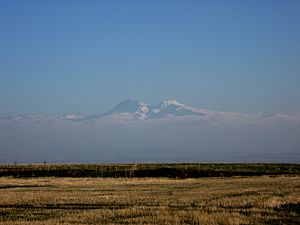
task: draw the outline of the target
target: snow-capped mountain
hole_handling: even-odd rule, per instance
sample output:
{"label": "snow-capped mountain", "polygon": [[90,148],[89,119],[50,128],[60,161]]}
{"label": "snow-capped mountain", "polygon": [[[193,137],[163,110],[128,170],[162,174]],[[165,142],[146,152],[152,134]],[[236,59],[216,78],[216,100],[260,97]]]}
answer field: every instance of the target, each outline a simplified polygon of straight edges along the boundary
{"label": "snow-capped mountain", "polygon": [[191,107],[181,103],[176,100],[166,100],[161,102],[157,105],[150,105],[137,100],[126,99],[105,113],[96,115],[91,115],[83,117],[81,115],[81,120],[86,120],[103,121],[107,120],[116,122],[141,121],[145,120],[149,121],[158,119],[162,120],[166,119],[176,121],[186,121],[190,120],[195,121],[205,121],[211,123],[236,123],[245,122],[249,123],[254,122],[270,121],[277,122],[283,121],[288,122],[300,122],[300,113],[287,113],[283,114],[275,113],[263,113],[253,114],[229,112],[224,112]]}
{"label": "snow-capped mountain", "polygon": [[156,105],[150,105],[137,100],[125,99],[106,112],[101,114],[94,114],[90,115],[80,114],[69,114],[58,117],[54,117],[43,115],[22,115],[0,118],[0,123],[19,122],[30,122],[34,123],[47,122],[71,121],[76,122],[108,122],[117,123],[135,121],[148,121],[160,119],[160,120],[187,121],[198,121],[202,122],[204,121],[215,124],[226,123],[247,123],[260,122],[277,123],[282,121],[292,123],[300,123],[300,113],[263,113],[253,114],[237,113],[216,111],[191,107],[174,100],[165,100]]}
{"label": "snow-capped mountain", "polygon": [[164,101],[157,105],[152,106],[136,100],[130,100],[128,99],[121,102],[107,112],[101,115],[102,117],[107,116],[116,115],[114,116],[123,115],[127,115],[132,117],[132,118],[141,120],[150,119],[164,118],[172,116],[200,115],[203,115],[195,109],[184,105],[175,100]]}

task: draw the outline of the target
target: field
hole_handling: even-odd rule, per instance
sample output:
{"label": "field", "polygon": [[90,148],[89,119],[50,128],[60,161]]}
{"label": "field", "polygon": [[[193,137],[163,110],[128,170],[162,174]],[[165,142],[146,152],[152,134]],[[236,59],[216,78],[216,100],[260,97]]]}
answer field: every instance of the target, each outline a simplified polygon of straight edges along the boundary
{"label": "field", "polygon": [[300,175],[290,175],[234,177],[219,177],[180,179],[160,178],[111,178],[87,177],[83,178],[65,177],[44,177],[28,178],[0,177],[0,224],[33,224],[37,225],[44,224],[150,224],[258,224],[300,224]]}

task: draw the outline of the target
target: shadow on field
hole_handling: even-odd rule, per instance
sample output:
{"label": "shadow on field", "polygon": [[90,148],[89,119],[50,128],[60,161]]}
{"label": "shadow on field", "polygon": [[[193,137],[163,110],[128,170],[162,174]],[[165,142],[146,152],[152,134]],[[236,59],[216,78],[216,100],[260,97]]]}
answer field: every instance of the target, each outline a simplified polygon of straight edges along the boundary
{"label": "shadow on field", "polygon": [[92,203],[94,204],[86,203],[88,204],[82,203],[66,203],[62,204],[44,204],[40,205],[34,204],[20,204],[14,205],[12,204],[0,205],[0,209],[20,209],[24,210],[31,209],[50,209],[69,210],[80,210],[99,209],[122,209],[134,206],[134,204],[128,204],[130,203],[122,204],[116,204],[118,203],[108,204],[102,203],[98,204]]}
{"label": "shadow on field", "polygon": [[292,203],[288,204],[283,204],[277,207],[274,207],[274,211],[275,211],[278,218],[274,219],[266,220],[261,223],[264,224],[279,225],[283,224],[296,225],[300,224],[300,203]]}
{"label": "shadow on field", "polygon": [[48,185],[0,185],[0,189],[7,189],[22,188],[47,188],[52,187],[54,186]]}

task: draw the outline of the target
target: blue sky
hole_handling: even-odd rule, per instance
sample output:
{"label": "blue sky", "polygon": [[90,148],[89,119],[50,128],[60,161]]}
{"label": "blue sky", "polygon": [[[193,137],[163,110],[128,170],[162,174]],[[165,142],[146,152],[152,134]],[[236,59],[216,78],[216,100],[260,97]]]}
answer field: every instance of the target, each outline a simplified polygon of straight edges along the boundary
{"label": "blue sky", "polygon": [[174,0],[124,1],[76,1],[66,0],[30,1],[0,0],[0,115],[25,114],[48,114],[57,115],[74,112],[96,113],[105,111],[121,100],[129,98],[142,100],[153,105],[164,99],[175,99],[192,106],[226,111],[249,112],[287,112],[300,111],[300,1],[279,0],[239,1],[178,1]]}

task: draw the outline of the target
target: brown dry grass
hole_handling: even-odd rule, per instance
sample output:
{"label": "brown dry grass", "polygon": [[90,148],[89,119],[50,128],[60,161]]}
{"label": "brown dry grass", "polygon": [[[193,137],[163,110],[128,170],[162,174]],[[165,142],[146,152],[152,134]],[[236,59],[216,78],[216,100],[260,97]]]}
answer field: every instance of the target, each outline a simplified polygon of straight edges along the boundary
{"label": "brown dry grass", "polygon": [[71,178],[34,178],[28,179],[0,178],[0,224],[93,224],[299,224],[300,208],[300,176],[280,176],[276,177],[262,176],[264,177],[229,178],[175,179],[159,179],[149,178],[139,179],[135,178],[131,179]]}

